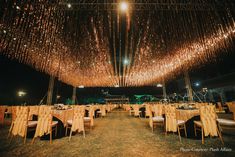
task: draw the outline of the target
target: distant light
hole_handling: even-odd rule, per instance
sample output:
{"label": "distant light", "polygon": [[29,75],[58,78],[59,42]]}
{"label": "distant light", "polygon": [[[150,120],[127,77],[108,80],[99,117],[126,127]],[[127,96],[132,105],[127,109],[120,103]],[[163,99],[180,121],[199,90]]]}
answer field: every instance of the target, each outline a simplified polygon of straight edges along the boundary
{"label": "distant light", "polygon": [[124,59],[123,62],[123,64],[128,65],[129,64],[129,60],[128,59]]}
{"label": "distant light", "polygon": [[80,85],[80,86],[77,87],[79,88],[84,88],[84,85]]}
{"label": "distant light", "polygon": [[117,88],[120,86],[118,85],[113,86],[116,88]]}
{"label": "distant light", "polygon": [[199,81],[198,83],[197,81],[195,84],[196,87],[199,87],[200,85]]}
{"label": "distant light", "polygon": [[155,60],[151,61],[154,63],[155,63]]}
{"label": "distant light", "polygon": [[71,8],[72,6],[69,2],[67,5],[68,8]]}
{"label": "distant light", "polygon": [[16,9],[20,10],[20,7],[18,6],[16,6]]}
{"label": "distant light", "polygon": [[163,85],[161,84],[157,84],[157,87],[163,87]]}
{"label": "distant light", "polygon": [[26,92],[22,91],[18,91],[18,96],[21,97],[25,96],[26,94]]}
{"label": "distant light", "polygon": [[3,33],[6,34],[6,30],[3,30]]}
{"label": "distant light", "polygon": [[207,92],[209,90],[206,88],[207,87],[203,88],[202,89],[203,92]]}
{"label": "distant light", "polygon": [[121,2],[120,5],[120,10],[123,11],[127,11],[128,9],[128,3],[126,2]]}
{"label": "distant light", "polygon": [[16,40],[16,38],[13,38],[13,40]]}
{"label": "distant light", "polygon": [[58,99],[62,96],[59,95],[57,95],[56,98]]}
{"label": "distant light", "polygon": [[24,47],[28,46],[26,45],[25,43]]}

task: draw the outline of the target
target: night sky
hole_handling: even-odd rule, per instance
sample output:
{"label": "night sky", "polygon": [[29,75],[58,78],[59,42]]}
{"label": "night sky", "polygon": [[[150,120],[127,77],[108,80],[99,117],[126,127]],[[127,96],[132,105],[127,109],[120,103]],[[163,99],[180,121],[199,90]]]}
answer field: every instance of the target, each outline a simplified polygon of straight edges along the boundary
{"label": "night sky", "polygon": [[[0,96],[1,104],[8,105],[17,104],[22,103],[26,101],[28,105],[29,104],[38,104],[45,95],[48,87],[49,75],[39,72],[30,67],[26,65],[20,64],[17,61],[11,60],[1,55],[0,56],[0,69],[1,73],[0,82]],[[190,72],[191,80],[192,85],[193,83],[198,81],[202,82],[206,80],[212,79],[223,75],[232,74],[227,80],[223,80],[222,84],[227,83],[230,85],[235,85],[234,76],[235,78],[235,53],[233,49],[230,51],[218,56],[217,62],[212,62],[195,69]],[[133,94],[151,94],[159,97],[162,93],[161,89],[156,87],[141,87],[133,88],[91,88],[77,89],[77,99],[80,100],[85,99],[89,97],[103,97],[102,90],[109,91],[109,94],[116,95],[120,95],[133,96]],[[66,99],[71,97],[72,93],[72,87],[56,80],[54,90],[54,103],[55,101],[55,95],[59,95],[62,97],[57,101],[64,103]],[[177,84],[177,80],[182,80],[183,77],[181,75],[171,81],[167,83],[167,92],[171,94],[175,92],[183,92],[186,90]],[[27,92],[27,95],[23,98],[19,98],[16,91],[23,90]],[[218,85],[222,82],[216,82],[213,86],[214,89]],[[203,86],[208,86],[208,83]]]}

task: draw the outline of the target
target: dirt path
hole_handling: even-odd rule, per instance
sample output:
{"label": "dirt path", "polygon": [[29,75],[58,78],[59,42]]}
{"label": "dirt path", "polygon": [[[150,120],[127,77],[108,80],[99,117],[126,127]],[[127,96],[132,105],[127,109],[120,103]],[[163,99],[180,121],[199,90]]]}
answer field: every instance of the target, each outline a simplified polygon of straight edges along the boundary
{"label": "dirt path", "polygon": [[[208,140],[206,145],[201,145],[200,140],[183,139],[181,144],[179,141],[177,136],[172,134],[165,136],[162,128],[158,128],[153,134],[148,125],[148,119],[130,117],[127,112],[118,110],[111,112],[107,117],[95,119],[95,126],[93,130],[86,133],[86,138],[83,138],[81,134],[77,134],[73,136],[70,142],[68,141],[68,137],[53,140],[53,144],[51,146],[47,140],[37,140],[34,145],[30,145],[31,139],[27,139],[27,143],[24,145],[21,138],[16,139],[10,145],[7,141],[5,137],[0,137],[0,157],[15,156],[29,156],[38,157],[36,156],[61,157],[67,156],[74,157],[124,157],[145,157],[178,156],[182,156],[182,152],[186,156],[197,156],[214,155],[214,152],[205,152],[201,153],[189,152],[184,152],[180,151],[180,148],[200,148],[221,147],[220,142],[217,138]],[[7,128],[0,133],[7,134]],[[230,153],[226,156],[233,154]],[[218,152],[217,154],[221,156]]]}

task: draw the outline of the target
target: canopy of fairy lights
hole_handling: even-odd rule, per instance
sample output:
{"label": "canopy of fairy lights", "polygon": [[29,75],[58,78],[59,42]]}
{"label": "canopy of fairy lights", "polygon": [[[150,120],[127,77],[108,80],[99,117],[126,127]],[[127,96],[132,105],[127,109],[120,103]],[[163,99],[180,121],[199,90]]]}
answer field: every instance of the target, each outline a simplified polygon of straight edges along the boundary
{"label": "canopy of fairy lights", "polygon": [[[199,10],[199,9],[187,8],[188,4],[196,3],[200,7],[205,7],[207,0],[199,0],[195,1],[185,0],[167,0],[163,2],[160,0],[155,0],[153,4],[148,0],[139,1],[131,0],[125,2],[117,0],[108,1],[106,0],[54,0],[50,1],[46,0],[36,0],[32,1],[24,0],[13,0],[15,1],[2,0],[0,3],[0,55],[4,55],[11,59],[15,59],[40,71],[56,77],[63,82],[73,86],[98,87],[137,86],[152,85],[163,81],[167,81],[171,80],[186,70],[190,70],[206,63],[216,61],[219,53],[225,53],[234,45],[235,25],[234,19],[235,15],[235,7],[234,2],[224,1],[220,8],[217,7]],[[186,7],[179,9],[173,7],[176,4],[182,4]],[[210,0],[210,6],[216,6],[218,2],[215,0]],[[156,9],[150,5],[157,5]],[[102,6],[96,8],[96,5]]]}

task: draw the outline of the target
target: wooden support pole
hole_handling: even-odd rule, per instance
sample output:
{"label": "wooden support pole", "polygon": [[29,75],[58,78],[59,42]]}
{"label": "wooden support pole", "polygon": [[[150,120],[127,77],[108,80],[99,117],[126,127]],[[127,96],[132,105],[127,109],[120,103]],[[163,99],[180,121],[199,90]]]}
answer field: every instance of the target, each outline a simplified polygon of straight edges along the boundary
{"label": "wooden support pole", "polygon": [[72,104],[75,104],[76,102],[76,87],[73,87],[72,102]]}
{"label": "wooden support pole", "polygon": [[55,77],[54,76],[50,76],[49,84],[48,88],[47,99],[47,105],[51,105],[52,103],[53,94],[54,86],[54,81]]}
{"label": "wooden support pole", "polygon": [[185,71],[184,74],[185,83],[187,91],[188,99],[189,102],[192,102],[193,100],[193,92],[191,84],[190,79],[188,72],[189,71]]}
{"label": "wooden support pole", "polygon": [[167,99],[167,95],[166,90],[165,82],[164,80],[162,85],[163,91],[163,98],[166,100]]}

